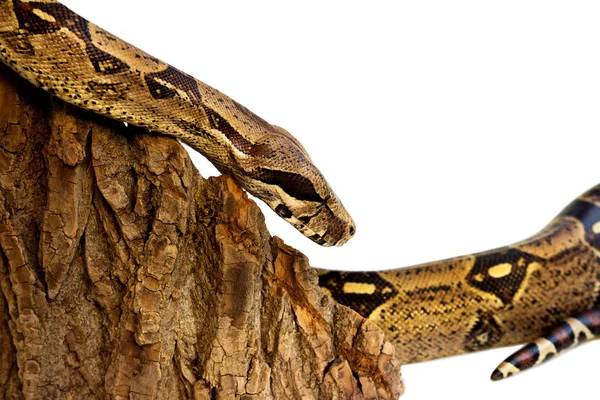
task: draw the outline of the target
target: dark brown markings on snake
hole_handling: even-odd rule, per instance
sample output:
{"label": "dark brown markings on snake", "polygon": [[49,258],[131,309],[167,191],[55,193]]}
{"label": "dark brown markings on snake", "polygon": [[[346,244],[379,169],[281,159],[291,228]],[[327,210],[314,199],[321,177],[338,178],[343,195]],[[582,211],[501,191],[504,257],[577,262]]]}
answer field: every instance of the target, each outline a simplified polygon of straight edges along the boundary
{"label": "dark brown markings on snake", "polygon": [[[598,290],[594,304],[594,308],[599,308],[600,310],[600,290]],[[598,273],[596,277],[596,285],[599,285],[600,287],[600,273]],[[598,260],[598,261],[600,265],[600,260]]]}
{"label": "dark brown markings on snake", "polygon": [[492,313],[480,313],[477,318],[476,322],[465,337],[464,346],[469,351],[476,351],[492,347],[501,339],[502,333],[500,325]]}
{"label": "dark brown markings on snake", "polygon": [[594,309],[582,312],[574,317],[576,319],[584,325],[596,337],[600,336],[600,308],[596,308],[598,309]]}
{"label": "dark brown markings on snake", "polygon": [[553,344],[557,351],[563,350],[571,346],[575,343],[576,338],[573,329],[570,324],[567,322],[562,324],[558,327],[553,330],[546,338]]}
{"label": "dark brown markings on snake", "polygon": [[213,109],[205,105],[203,107],[210,121],[211,127],[216,129],[226,136],[236,149],[245,154],[255,156],[263,156],[268,154],[272,151],[267,144],[254,144],[241,135],[229,122]]}
{"label": "dark brown markings on snake", "polygon": [[373,311],[393,297],[398,293],[394,286],[384,279],[377,273],[350,273],[335,271],[319,276],[319,285],[329,290],[333,298],[338,302],[353,309],[365,318],[369,317]]}
{"label": "dark brown markings on snake", "polygon": [[287,206],[283,205],[284,204],[280,204],[275,208],[275,212],[281,217],[285,219],[292,217],[293,214],[292,213]]}
{"label": "dark brown markings on snake", "polygon": [[[163,99],[174,98],[179,96],[178,90],[184,92],[189,98],[192,103],[198,106],[202,106],[202,97],[195,79],[179,70],[169,65],[166,69],[158,72],[149,73],[145,75],[145,81],[154,99]],[[170,84],[173,88],[169,87]]]}
{"label": "dark brown markings on snake", "polygon": [[514,297],[522,285],[526,276],[527,270],[531,263],[536,262],[542,263],[544,260],[540,258],[513,248],[507,248],[498,252],[484,253],[476,257],[475,264],[467,276],[466,281],[472,286],[478,289],[496,296],[506,305],[511,303]]}
{"label": "dark brown markings on snake", "polygon": [[309,237],[310,239],[318,244],[322,244],[321,245],[325,243],[325,238],[319,235],[319,234],[315,234]]}
{"label": "dark brown markings on snake", "polygon": [[314,186],[310,180],[297,173],[261,168],[255,172],[254,176],[264,183],[277,186],[284,190],[287,194],[296,199],[317,202],[323,201],[315,189]]}
{"label": "dark brown markings on snake", "polygon": [[[20,28],[28,31],[32,34],[43,34],[52,33],[64,28],[69,30],[85,43],[86,52],[96,71],[100,73],[109,74],[121,72],[129,69],[129,66],[115,57],[99,49],[93,44],[88,21],[75,13],[63,5],[58,3],[25,2],[15,1],[15,14],[19,23]],[[39,16],[40,11],[46,14],[46,17]],[[36,14],[35,10],[39,10]]]}
{"label": "dark brown markings on snake", "polygon": [[538,346],[534,343],[529,343],[521,350],[512,357],[506,361],[511,364],[519,370],[524,370],[535,366],[538,361],[540,357],[540,350]]}
{"label": "dark brown markings on snake", "polygon": [[[600,335],[600,309],[593,309],[578,314],[572,317],[580,323],[583,327],[568,320],[562,322],[545,336],[544,338],[553,344],[557,354],[571,347],[575,344],[587,340],[587,336],[584,332],[584,329],[588,329],[592,334],[596,336]],[[530,368],[539,363],[547,361],[555,355],[555,352],[550,348],[542,354],[540,347],[536,342],[531,342],[507,358],[504,362],[512,365],[520,371]],[[502,365],[492,373],[492,380],[499,380],[505,377],[501,370]],[[543,355],[544,359],[540,359]],[[508,376],[511,376],[509,371]]]}
{"label": "dark brown markings on snake", "polygon": [[[600,225],[600,208],[594,204],[583,200],[577,199],[570,204],[562,211],[560,215],[570,216],[578,219],[583,224],[585,231],[585,240],[593,247],[600,250],[600,231],[597,224],[598,222]],[[595,225],[597,229],[593,229]]]}

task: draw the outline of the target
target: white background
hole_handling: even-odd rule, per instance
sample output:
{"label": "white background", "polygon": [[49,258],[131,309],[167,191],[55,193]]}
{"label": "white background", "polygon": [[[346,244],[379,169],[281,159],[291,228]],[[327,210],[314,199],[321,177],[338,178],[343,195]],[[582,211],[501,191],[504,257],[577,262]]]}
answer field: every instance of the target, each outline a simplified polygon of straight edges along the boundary
{"label": "white background", "polygon": [[[304,238],[264,206],[269,230],[308,255],[314,266],[341,269],[374,269],[399,267],[492,248],[519,240],[537,231],[576,196],[600,181],[600,3],[589,1],[405,1],[401,2],[311,1],[220,1],[64,0],[66,4],[104,28],[228,94],[271,122],[284,127],[300,139],[358,223],[356,237],[340,249],[323,249]],[[402,370],[407,388],[405,399],[456,399],[591,398],[596,397],[600,343],[592,343],[536,370],[497,384],[488,382],[489,372],[510,352],[509,348],[408,366]],[[197,162],[204,176],[217,173],[206,161]]]}

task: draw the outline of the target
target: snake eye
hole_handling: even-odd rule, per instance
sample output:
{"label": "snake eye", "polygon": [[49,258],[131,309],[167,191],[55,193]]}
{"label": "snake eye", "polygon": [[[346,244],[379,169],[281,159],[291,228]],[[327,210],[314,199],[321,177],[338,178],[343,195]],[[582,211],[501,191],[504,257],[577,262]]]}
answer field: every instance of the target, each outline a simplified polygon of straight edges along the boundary
{"label": "snake eye", "polygon": [[292,216],[292,212],[289,209],[289,208],[282,204],[280,204],[275,208],[275,212],[281,217],[285,219],[289,218]]}

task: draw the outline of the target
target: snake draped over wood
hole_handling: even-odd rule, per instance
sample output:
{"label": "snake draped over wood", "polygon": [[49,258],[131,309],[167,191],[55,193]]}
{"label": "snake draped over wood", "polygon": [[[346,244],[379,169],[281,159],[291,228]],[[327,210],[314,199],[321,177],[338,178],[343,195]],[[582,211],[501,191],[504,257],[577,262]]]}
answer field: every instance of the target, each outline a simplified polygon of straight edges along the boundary
{"label": "snake draped over wood", "polygon": [[[151,56],[91,23],[56,1],[0,0],[0,60],[30,82],[67,102],[102,115],[180,139],[203,154],[221,171],[232,175],[243,188],[264,201],[279,215],[312,240],[324,246],[342,245],[354,234],[355,226],[350,216],[316,167],[299,141],[283,129],[270,124],[225,95],[162,61]],[[538,234],[527,240],[499,249],[403,269],[380,272],[320,272],[320,284],[332,297],[379,324],[396,345],[396,353],[404,363],[408,363],[529,341],[547,333],[501,364],[493,375],[493,379],[500,379],[542,362],[551,356],[584,340],[600,335],[600,189],[598,185],[575,201]]]}
{"label": "snake draped over wood", "polygon": [[270,124],[230,98],[192,77],[144,52],[89,22],[60,3],[53,1],[24,1],[0,0],[0,59],[28,81],[69,103],[111,118],[179,138],[210,160],[221,172],[231,174],[242,187],[265,202],[280,216],[313,241],[325,246],[342,245],[354,235],[355,227],[350,216],[298,140],[283,129]]}

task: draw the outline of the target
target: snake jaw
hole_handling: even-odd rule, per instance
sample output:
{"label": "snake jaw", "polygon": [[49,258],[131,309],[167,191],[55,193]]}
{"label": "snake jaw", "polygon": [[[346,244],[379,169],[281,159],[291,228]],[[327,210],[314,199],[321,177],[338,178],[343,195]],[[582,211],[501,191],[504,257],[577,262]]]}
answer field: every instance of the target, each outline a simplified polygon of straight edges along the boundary
{"label": "snake jaw", "polygon": [[[292,198],[289,206],[278,202],[275,206],[270,205],[279,216],[291,224],[304,235],[316,243],[324,247],[337,246],[341,246],[347,242],[354,234],[356,230],[355,224],[349,214],[338,199],[335,196],[326,203],[302,202]],[[284,195],[280,198],[288,197]]]}
{"label": "snake jaw", "polygon": [[[304,212],[296,214],[293,208],[291,210],[293,217],[287,220],[297,229],[314,242],[325,247],[336,246],[341,246],[351,239],[355,233],[356,229],[354,221],[338,199],[335,197],[326,203],[319,203],[316,207],[314,204],[309,207],[304,207]],[[306,208],[312,208],[312,212],[306,213]],[[299,214],[299,218],[294,216]]]}
{"label": "snake jaw", "polygon": [[318,233],[314,231],[304,224],[297,226],[292,221],[288,221],[293,225],[301,232],[310,239],[316,243],[324,247],[341,246],[353,237],[356,229],[353,221],[346,222],[339,220],[334,220],[333,224],[330,224],[326,231]]}

